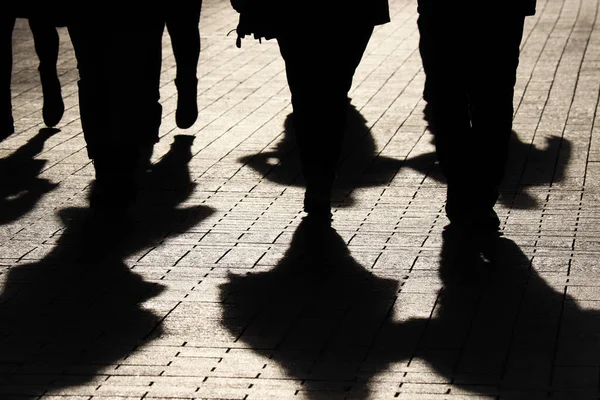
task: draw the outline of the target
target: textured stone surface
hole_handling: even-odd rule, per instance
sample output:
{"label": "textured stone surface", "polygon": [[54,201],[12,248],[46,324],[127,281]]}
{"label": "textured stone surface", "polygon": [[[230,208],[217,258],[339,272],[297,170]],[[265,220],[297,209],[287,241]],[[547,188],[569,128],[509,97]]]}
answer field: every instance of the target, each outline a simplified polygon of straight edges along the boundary
{"label": "textured stone surface", "polygon": [[[600,86],[600,31],[596,29],[598,0],[539,0],[538,15],[527,19],[516,89],[512,157],[498,209],[504,234],[495,263],[482,263],[466,280],[445,270],[442,261],[445,190],[423,116],[423,74],[417,46],[416,1],[391,0],[393,23],[377,28],[356,75],[351,95],[354,108],[335,195],[334,234],[327,238],[327,254],[316,254],[302,235],[302,182],[297,152],[284,126],[291,109],[283,64],[275,43],[245,40],[240,51],[227,32],[236,27],[236,16],[226,0],[204,0],[201,24],[202,50],[199,68],[199,119],[191,129],[181,132],[174,123],[176,100],[174,58],[165,32],[161,95],[164,109],[161,136],[153,157],[154,167],[144,178],[131,232],[106,232],[120,239],[111,256],[82,257],[82,228],[93,169],[86,155],[78,112],[76,63],[66,30],[61,30],[59,69],[67,111],[56,132],[42,131],[42,99],[32,38],[25,21],[18,21],[14,34],[13,101],[16,133],[0,144],[0,398],[7,399],[82,400],[97,399],[455,399],[600,399],[600,134],[597,123]],[[194,135],[190,161],[167,158],[176,134]]]}

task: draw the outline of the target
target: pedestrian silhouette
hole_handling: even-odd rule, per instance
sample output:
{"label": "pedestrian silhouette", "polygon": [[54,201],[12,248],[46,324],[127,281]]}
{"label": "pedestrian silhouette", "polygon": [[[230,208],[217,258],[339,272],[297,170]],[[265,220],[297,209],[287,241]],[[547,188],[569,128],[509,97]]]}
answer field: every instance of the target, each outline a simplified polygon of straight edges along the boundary
{"label": "pedestrian silhouette", "polygon": [[[179,182],[191,182],[186,165],[189,160],[168,153],[145,178],[147,194],[140,198],[139,206],[129,219],[104,219],[84,208],[70,208],[58,211],[63,228],[56,233],[57,243],[39,247],[3,275],[3,287],[0,296],[0,357],[3,367],[2,384],[8,387],[22,383],[23,372],[34,371],[45,373],[48,378],[24,387],[24,391],[43,392],[49,395],[60,392],[62,388],[87,384],[100,372],[115,369],[162,333],[161,321],[167,312],[142,303],[161,295],[164,289],[162,284],[148,281],[137,272],[136,265],[127,265],[126,259],[159,245],[165,240],[187,231],[214,211],[206,206],[181,207],[181,203],[188,199],[191,193],[186,186],[175,188],[169,185],[171,177]],[[192,142],[173,146],[178,153]]]}
{"label": "pedestrian silhouette", "polygon": [[[57,64],[59,48],[59,36],[52,20],[45,18],[40,15],[34,15],[29,18],[29,25],[33,36],[36,53],[39,59],[39,72],[43,95],[43,106],[42,113],[44,122],[47,127],[55,127],[60,121],[64,113],[64,104],[61,93],[61,87],[57,72]],[[2,81],[0,85],[0,111],[2,120],[0,124],[0,141],[14,133],[14,122],[12,114],[11,85],[12,63],[12,33],[17,15],[13,12],[3,13],[0,19],[0,56],[2,60],[0,70],[0,77]]]}
{"label": "pedestrian silhouette", "polygon": [[[153,146],[157,142],[162,110],[157,89],[154,84],[160,77],[160,37],[163,31],[156,28],[157,11],[151,8],[138,15],[133,7],[124,7],[120,13],[112,15],[107,9],[94,12],[89,9],[80,11],[68,24],[78,64],[80,78],[78,84],[81,121],[89,158],[94,162],[95,178],[90,197],[90,206],[98,212],[109,214],[123,214],[135,201],[137,191],[136,182],[136,172],[146,168],[152,153]],[[113,22],[112,28],[107,31],[106,22]]]}
{"label": "pedestrian silhouette", "polygon": [[42,152],[45,141],[59,131],[49,128],[44,128],[36,135],[30,139],[21,147],[7,157],[0,159],[0,225],[13,222],[24,216],[33,209],[43,195],[55,189],[58,185],[38,176],[46,164],[47,160],[34,158]]}
{"label": "pedestrian silhouette", "polygon": [[[403,164],[402,160],[377,155],[374,137],[365,119],[351,103],[348,110],[344,140],[339,160],[337,177],[333,187],[339,196],[334,195],[335,200],[344,200],[337,204],[341,207],[351,206],[354,201],[352,190],[358,187],[370,187],[384,185],[390,182]],[[295,124],[293,123],[294,113],[287,115],[284,124],[284,131],[283,136],[273,149],[242,157],[239,161],[257,171],[265,178],[278,184],[302,186],[306,185],[302,178],[300,158],[296,144]]]}
{"label": "pedestrian silhouette", "polygon": [[434,128],[437,157],[447,181],[447,194],[446,213],[451,222],[465,226],[471,231],[477,226],[479,233],[494,233],[498,230],[499,220],[493,208],[499,196],[499,187],[503,177],[508,155],[508,146],[512,124],[514,87],[525,16],[535,13],[535,0],[521,2],[485,3],[470,1],[457,4],[434,0],[421,0],[419,4],[421,40],[420,48],[426,75],[426,96],[431,109],[432,124]]}
{"label": "pedestrian silhouette", "polygon": [[[197,88],[196,72],[200,48],[198,27],[201,2],[186,4],[180,3],[169,8],[165,15],[157,6],[140,10],[131,4],[114,15],[104,9],[98,14],[88,11],[83,11],[69,23],[69,32],[73,41],[80,75],[79,86],[79,99],[81,119],[89,157],[93,160],[96,175],[90,198],[90,206],[98,212],[109,213],[124,213],[135,201],[137,193],[137,175],[149,168],[154,145],[158,142],[162,113],[159,90],[162,58],[162,35],[166,24],[172,36],[173,48],[178,67],[176,82],[179,93],[178,101],[177,122],[181,127],[189,127],[197,118],[196,94]],[[115,25],[107,33],[105,25],[108,20]]]}
{"label": "pedestrian silhouette", "polygon": [[[351,87],[354,73],[359,64],[375,26],[390,21],[387,0],[363,2],[355,1],[346,2],[338,1],[320,5],[318,13],[310,3],[256,2],[233,0],[232,5],[240,14],[240,21],[237,29],[238,41],[246,35],[252,34],[257,38],[276,38],[285,64],[288,83],[292,94],[296,139],[299,150],[303,174],[306,185],[304,209],[311,218],[315,218],[326,224],[330,224],[331,212],[331,194],[341,150],[349,103],[348,94]],[[343,40],[334,40],[343,31]]]}

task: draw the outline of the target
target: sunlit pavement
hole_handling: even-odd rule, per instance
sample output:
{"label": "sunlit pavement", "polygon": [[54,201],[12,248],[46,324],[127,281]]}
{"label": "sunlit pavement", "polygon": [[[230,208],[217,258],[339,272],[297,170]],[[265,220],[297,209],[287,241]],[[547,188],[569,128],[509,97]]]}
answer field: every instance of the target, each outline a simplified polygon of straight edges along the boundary
{"label": "sunlit pavement", "polygon": [[285,124],[291,110],[283,66],[276,43],[246,39],[238,50],[232,34],[238,17],[225,0],[204,0],[201,24],[202,51],[199,69],[199,121],[183,132],[175,126],[174,58],[165,32],[162,84],[163,123],[151,170],[141,179],[141,191],[129,225],[107,222],[99,232],[86,231],[88,193],[94,170],[86,155],[78,112],[76,63],[67,32],[61,28],[60,76],[67,110],[57,132],[42,129],[42,99],[31,33],[21,19],[14,32],[13,101],[16,133],[0,144],[0,398],[5,399],[413,399],[600,399],[600,133],[596,125],[600,84],[600,31],[596,30],[597,0],[539,0],[538,15],[527,20],[516,92],[512,158],[498,208],[503,235],[492,252],[467,269],[447,263],[452,241],[443,235],[445,191],[423,116],[423,74],[417,46],[416,1],[391,0],[393,23],[377,28],[355,78],[347,144],[339,174],[332,231],[318,237],[302,222],[302,182],[294,141]]}

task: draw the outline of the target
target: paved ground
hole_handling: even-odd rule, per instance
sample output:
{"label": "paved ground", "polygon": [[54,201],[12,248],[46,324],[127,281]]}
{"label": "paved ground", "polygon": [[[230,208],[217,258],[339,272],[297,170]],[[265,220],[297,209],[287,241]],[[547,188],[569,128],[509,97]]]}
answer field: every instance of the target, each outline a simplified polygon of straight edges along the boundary
{"label": "paved ground", "polygon": [[539,14],[527,20],[517,87],[513,158],[499,207],[504,235],[496,260],[481,263],[468,279],[453,272],[443,260],[448,244],[442,238],[444,191],[423,116],[421,92],[424,79],[417,49],[416,4],[411,0],[392,0],[393,23],[377,28],[352,88],[353,113],[337,191],[334,226],[337,232],[323,239],[328,251],[322,255],[304,240],[301,208],[302,188],[297,155],[285,123],[291,110],[282,63],[275,44],[245,41],[240,51],[226,34],[235,27],[236,17],[225,0],[205,0],[201,25],[203,44],[200,67],[200,119],[185,133],[174,126],[174,60],[165,34],[162,138],[154,155],[155,168],[146,175],[131,232],[112,232],[105,244],[112,256],[86,251],[85,214],[93,169],[87,159],[78,116],[75,61],[66,31],[61,31],[60,75],[68,109],[58,131],[41,130],[41,94],[30,32],[21,20],[16,28],[13,96],[17,133],[0,144],[0,398],[5,399],[131,399],[154,398],[201,399],[600,399],[600,184],[600,140],[597,115],[600,86],[600,30],[596,30],[598,0],[539,0]]}

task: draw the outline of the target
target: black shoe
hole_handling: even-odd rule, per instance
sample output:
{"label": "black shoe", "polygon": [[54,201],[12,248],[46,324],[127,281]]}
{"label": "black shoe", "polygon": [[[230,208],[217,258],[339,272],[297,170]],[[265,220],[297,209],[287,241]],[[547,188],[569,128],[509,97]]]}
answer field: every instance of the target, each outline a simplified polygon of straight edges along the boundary
{"label": "black shoe", "polygon": [[198,79],[186,80],[178,78],[175,81],[178,93],[177,104],[177,108],[175,117],[177,126],[181,129],[189,129],[196,121],[198,116],[197,95],[197,89]]}
{"label": "black shoe", "polygon": [[152,143],[150,144],[144,144],[139,146],[139,154],[138,163],[136,167],[136,175],[143,175],[151,169],[152,165],[151,159],[153,154],[154,144]]}
{"label": "black shoe", "polygon": [[91,188],[89,199],[91,208],[96,211],[120,215],[126,213],[127,209],[135,202],[137,188],[135,178],[136,166],[138,161],[136,157],[125,157],[124,154],[113,154],[95,158],[94,164],[96,179]]}
{"label": "black shoe", "polygon": [[113,216],[116,218],[126,215],[128,209],[135,202],[135,192],[130,188],[118,183],[108,182],[105,180],[96,180],[92,185],[89,196],[90,208],[100,214],[104,214]]}
{"label": "black shoe", "polygon": [[63,117],[65,108],[62,96],[60,82],[55,69],[47,71],[39,69],[42,86],[43,96],[43,111],[42,109],[44,123],[48,127],[55,127]]}
{"label": "black shoe", "polygon": [[306,268],[313,270],[322,272],[331,268],[332,254],[330,253],[334,250],[331,245],[332,240],[335,236],[335,231],[331,226],[331,215],[309,213],[302,221],[300,226],[297,232],[302,232],[303,250],[303,258]]}
{"label": "black shoe", "polygon": [[323,189],[324,185],[308,185],[305,192],[304,201],[304,210],[307,214],[315,216],[331,218],[331,189]]}
{"label": "black shoe", "polygon": [[487,258],[494,253],[497,241],[503,234],[499,229],[500,222],[497,214],[493,211],[477,216],[472,216],[468,218],[451,221],[449,225],[444,228],[444,238],[449,240],[457,250],[457,255],[463,259],[472,259],[474,256],[479,257],[480,254],[484,254]]}

